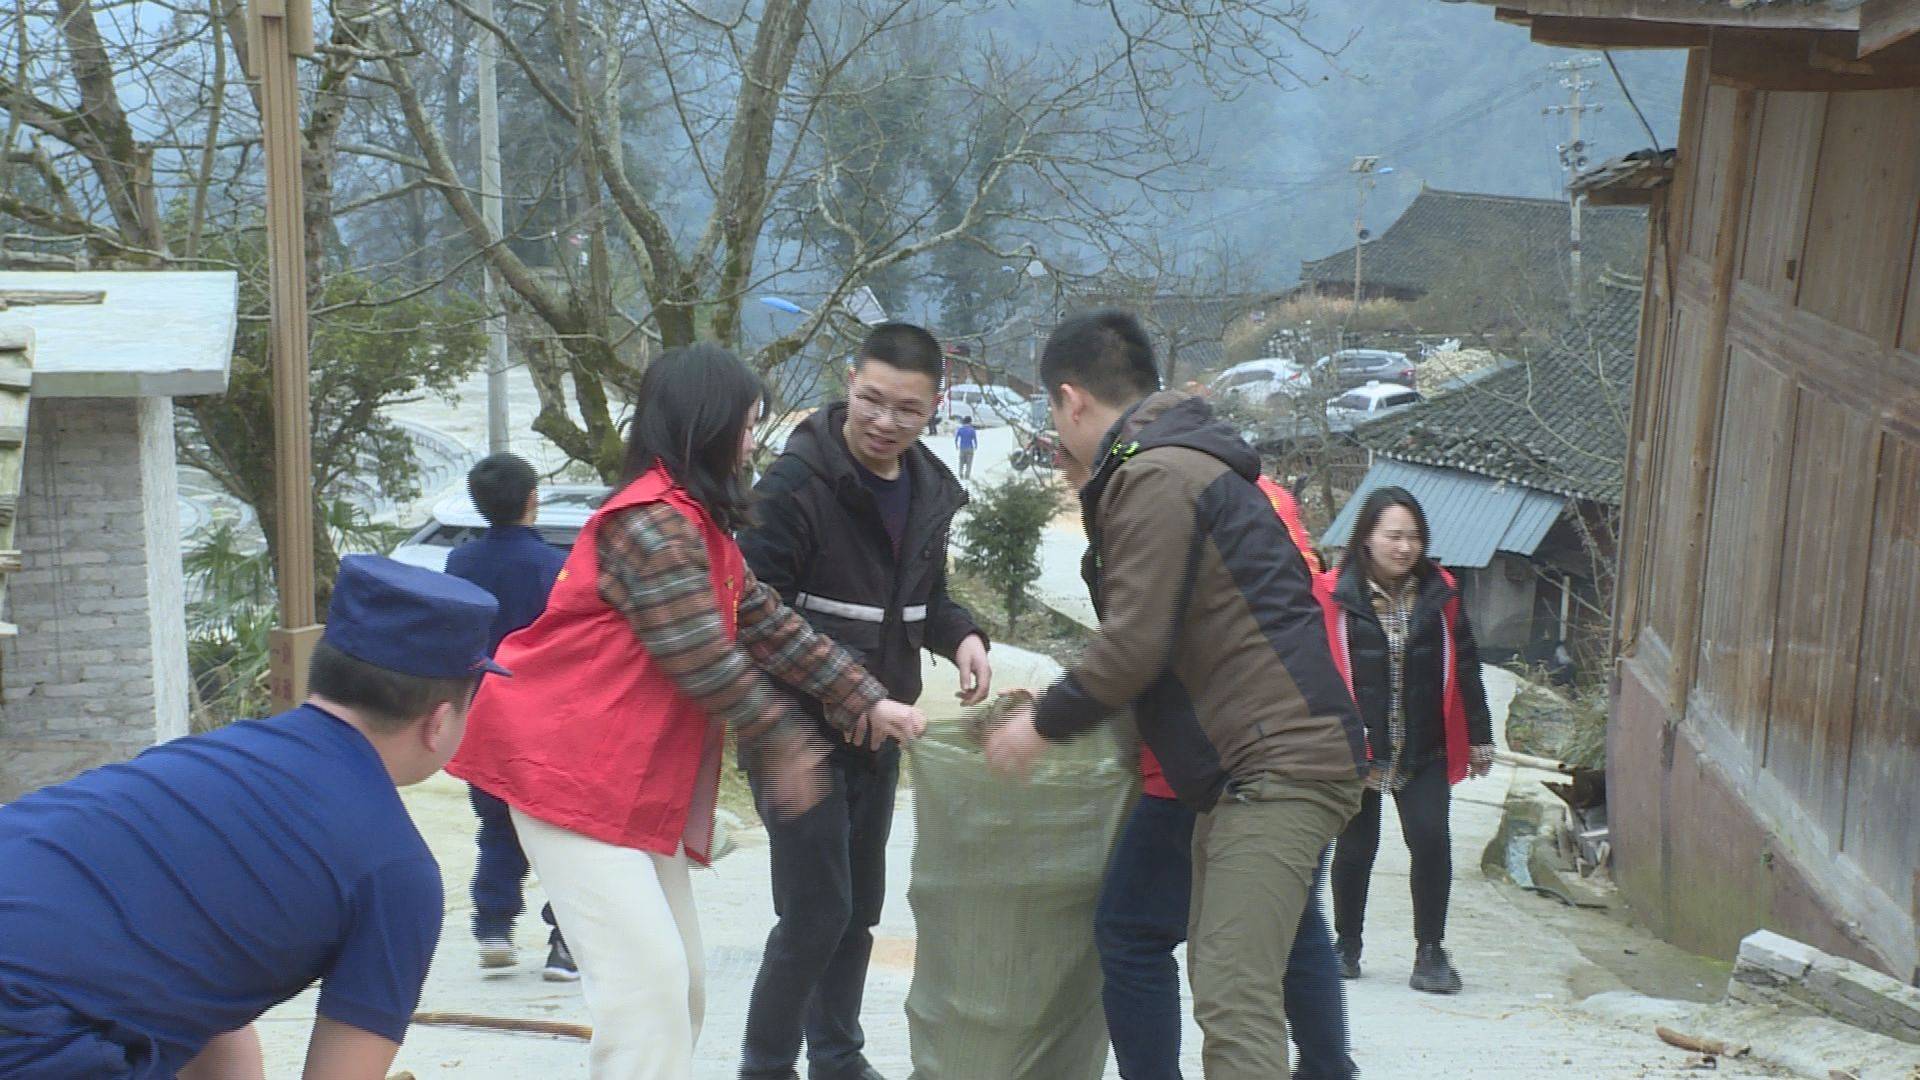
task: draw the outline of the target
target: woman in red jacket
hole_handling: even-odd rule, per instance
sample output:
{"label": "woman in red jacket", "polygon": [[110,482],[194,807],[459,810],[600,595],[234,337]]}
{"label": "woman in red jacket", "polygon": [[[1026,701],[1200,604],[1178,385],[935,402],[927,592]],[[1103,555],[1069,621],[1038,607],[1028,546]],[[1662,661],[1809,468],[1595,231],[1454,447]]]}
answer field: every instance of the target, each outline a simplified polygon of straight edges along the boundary
{"label": "woman in red jacket", "polygon": [[821,700],[831,721],[872,744],[918,737],[926,722],[918,711],[894,701],[853,659],[779,602],[747,569],[731,535],[748,517],[743,468],[764,403],[763,386],[743,363],[718,345],[701,344],[670,351],[651,365],[642,382],[627,447],[627,482],[584,526],[540,619],[503,641],[497,657],[516,677],[485,681],[472,707],[466,739],[448,770],[509,804],[518,835],[574,948],[595,1030],[589,1058],[595,1080],[687,1080],[704,1007],[702,945],[689,883],[689,864],[708,862],[726,728],[772,784],[777,808],[802,813],[822,796],[824,747],[812,726],[782,704],[767,675]]}
{"label": "woman in red jacket", "polygon": [[1491,724],[1475,641],[1453,576],[1426,556],[1430,538],[1425,515],[1412,494],[1391,485],[1371,492],[1358,514],[1348,554],[1336,572],[1330,595],[1323,590],[1336,662],[1349,683],[1367,732],[1372,770],[1359,812],[1337,839],[1331,877],[1337,947],[1345,978],[1359,978],[1362,929],[1370,876],[1379,841],[1383,793],[1392,793],[1409,853],[1416,956],[1410,986],[1433,994],[1459,992],[1462,982],[1442,944],[1450,889],[1450,786],[1469,776],[1486,776],[1493,762]]}

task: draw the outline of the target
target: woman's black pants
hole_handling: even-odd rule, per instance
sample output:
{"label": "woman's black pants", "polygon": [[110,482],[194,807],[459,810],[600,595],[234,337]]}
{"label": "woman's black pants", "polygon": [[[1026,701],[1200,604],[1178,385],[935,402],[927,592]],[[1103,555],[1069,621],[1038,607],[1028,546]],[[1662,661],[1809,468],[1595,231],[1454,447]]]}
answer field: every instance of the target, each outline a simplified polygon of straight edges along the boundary
{"label": "woman's black pants", "polygon": [[[1440,944],[1444,937],[1451,876],[1449,819],[1450,799],[1446,759],[1441,755],[1421,766],[1394,797],[1411,862],[1410,879],[1415,941],[1418,945]],[[1364,794],[1360,810],[1338,837],[1330,876],[1335,933],[1345,947],[1356,950],[1361,942],[1370,877],[1379,845],[1382,807],[1382,792],[1370,787]]]}

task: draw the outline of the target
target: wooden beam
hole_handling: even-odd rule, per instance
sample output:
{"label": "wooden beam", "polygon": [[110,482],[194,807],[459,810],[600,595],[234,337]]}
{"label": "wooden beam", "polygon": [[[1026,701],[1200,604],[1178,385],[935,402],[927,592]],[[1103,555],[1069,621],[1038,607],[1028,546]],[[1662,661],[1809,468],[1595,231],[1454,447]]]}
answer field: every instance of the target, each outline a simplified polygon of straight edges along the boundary
{"label": "wooden beam", "polygon": [[1783,30],[1857,31],[1862,27],[1858,9],[1840,10],[1826,4],[1792,3],[1753,3],[1738,7],[1725,3],[1696,0],[1476,0],[1481,3],[1510,11],[1516,16],[1560,16],[1598,20],[1643,21]]}
{"label": "wooden beam", "polygon": [[1878,52],[1920,33],[1920,0],[1866,0],[1861,9],[1856,55],[1862,58]]}
{"label": "wooden beam", "polygon": [[1526,26],[1530,24],[1532,16],[1524,10],[1507,7],[1496,7],[1494,15],[1496,21],[1513,25]]}
{"label": "wooden beam", "polygon": [[1705,47],[1711,28],[1692,24],[1644,21],[1625,21],[1537,15],[1530,18],[1530,34],[1532,42],[1555,47],[1616,49],[1660,49]]}
{"label": "wooden beam", "polygon": [[1679,580],[1688,600],[1679,611],[1680,623],[1672,643],[1674,668],[1667,704],[1674,724],[1684,717],[1701,650],[1698,639],[1705,600],[1704,583],[1711,524],[1710,512],[1725,399],[1731,302],[1748,207],[1747,191],[1753,171],[1752,149],[1756,132],[1757,93],[1745,88],[1737,93],[1732,106],[1731,131],[1725,158],[1719,164],[1723,188],[1720,193],[1711,270],[1711,307],[1705,331],[1705,345],[1698,357],[1672,357],[1670,363],[1699,363],[1701,371],[1692,426],[1690,479],[1686,492],[1688,519],[1684,565]]}
{"label": "wooden beam", "polygon": [[1920,85],[1920,38],[1912,38],[1862,57],[1858,55],[1857,34],[1776,33],[1716,28],[1711,35],[1710,81],[1745,91],[1838,92],[1912,88]]}

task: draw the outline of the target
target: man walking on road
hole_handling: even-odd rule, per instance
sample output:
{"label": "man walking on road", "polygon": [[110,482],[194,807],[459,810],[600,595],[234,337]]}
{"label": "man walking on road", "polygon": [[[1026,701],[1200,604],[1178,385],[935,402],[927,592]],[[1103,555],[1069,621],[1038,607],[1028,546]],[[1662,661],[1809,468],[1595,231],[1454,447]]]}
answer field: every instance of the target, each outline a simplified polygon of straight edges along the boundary
{"label": "man walking on road", "polygon": [[[951,473],[919,440],[938,393],[944,362],[938,342],[921,327],[894,322],[876,327],[860,346],[846,404],[821,410],[802,422],[759,484],[755,524],[740,534],[739,545],[753,573],[820,631],[854,654],[895,700],[912,705],[920,695],[922,648],[957,663],[965,705],[984,700],[991,681],[985,634],[947,591],[947,538],[953,516],[968,498]],[[899,746],[849,743],[822,725],[836,748],[830,758],[831,788],[818,807],[786,820],[763,809],[772,851],[772,885],[778,922],[770,934],[750,1002],[739,1075],[745,1080],[790,1080],[804,1036],[811,1080],[881,1080],[863,1056],[864,1037],[859,1018],[872,939],[885,895],[885,859],[899,769]],[[758,801],[767,799],[765,778],[749,772]]]}
{"label": "man walking on road", "polygon": [[1257,483],[1259,456],[1199,399],[1160,391],[1150,343],[1134,317],[1113,312],[1070,319],[1053,332],[1042,355],[1041,374],[1066,451],[1092,469],[1081,499],[1090,545],[1091,587],[1102,633],[1077,664],[1030,709],[1017,714],[989,737],[988,760],[1001,769],[1025,773],[1049,741],[1073,737],[1131,707],[1142,741],[1157,756],[1173,794],[1197,813],[1192,848],[1189,954],[1195,1013],[1205,1037],[1203,1059],[1207,1080],[1271,1080],[1288,1074],[1283,974],[1323,851],[1360,805],[1364,733],[1334,663],[1304,561],[1273,556],[1293,543]]}
{"label": "man walking on road", "polygon": [[963,480],[970,479],[973,462],[978,444],[978,434],[971,416],[965,416],[954,435],[958,458],[958,477]]}
{"label": "man walking on road", "polygon": [[[490,527],[486,534],[450,552],[445,572],[481,586],[500,603],[489,634],[488,656],[493,656],[506,636],[533,623],[542,613],[568,553],[547,543],[533,528],[538,515],[538,477],[532,466],[518,455],[503,451],[486,456],[468,472],[469,497]],[[480,822],[476,837],[478,851],[471,891],[474,908],[473,930],[483,969],[514,967],[517,957],[512,928],[523,908],[522,889],[530,865],[516,834],[507,803],[479,788],[468,784],[470,801]],[[548,981],[569,982],[579,979],[577,967],[547,904],[541,915],[550,927],[548,955],[542,976]]]}

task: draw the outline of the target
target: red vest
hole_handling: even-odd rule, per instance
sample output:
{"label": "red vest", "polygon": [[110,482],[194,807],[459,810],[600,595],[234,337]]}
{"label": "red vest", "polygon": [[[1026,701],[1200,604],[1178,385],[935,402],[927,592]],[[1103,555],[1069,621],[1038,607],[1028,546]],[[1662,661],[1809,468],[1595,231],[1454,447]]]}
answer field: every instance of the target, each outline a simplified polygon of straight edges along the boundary
{"label": "red vest", "polygon": [[[1450,784],[1457,784],[1467,776],[1470,761],[1466,705],[1458,681],[1456,639],[1460,608],[1460,599],[1456,580],[1448,570],[1435,564],[1442,579],[1453,593],[1443,608],[1443,732]],[[1354,689],[1346,613],[1333,595],[1338,572],[1329,572],[1316,579],[1315,592],[1320,599],[1336,665],[1350,692]],[[1369,745],[1368,758],[1373,758]]]}
{"label": "red vest", "polygon": [[[1286,528],[1306,564],[1318,597],[1321,579],[1327,579],[1327,588],[1331,590],[1331,575],[1325,574],[1304,525],[1297,500],[1288,489],[1263,474],[1257,477],[1256,485],[1268,499],[1276,514]],[[1151,751],[1142,744],[1140,760],[1144,794],[1170,800],[1176,797],[1166,780],[1161,766]]]}
{"label": "red vest", "polygon": [[597,534],[610,515],[635,506],[665,501],[696,526],[707,548],[715,601],[729,639],[735,634],[745,566],[734,540],[660,468],[653,469],[610,498],[583,527],[540,618],[503,641],[496,658],[514,677],[487,677],[473,704],[464,741],[447,770],[535,818],[603,842],[668,855],[683,843],[691,860],[708,862],[714,806],[723,754],[724,725],[689,698],[657,667],[624,618],[598,596]]}

